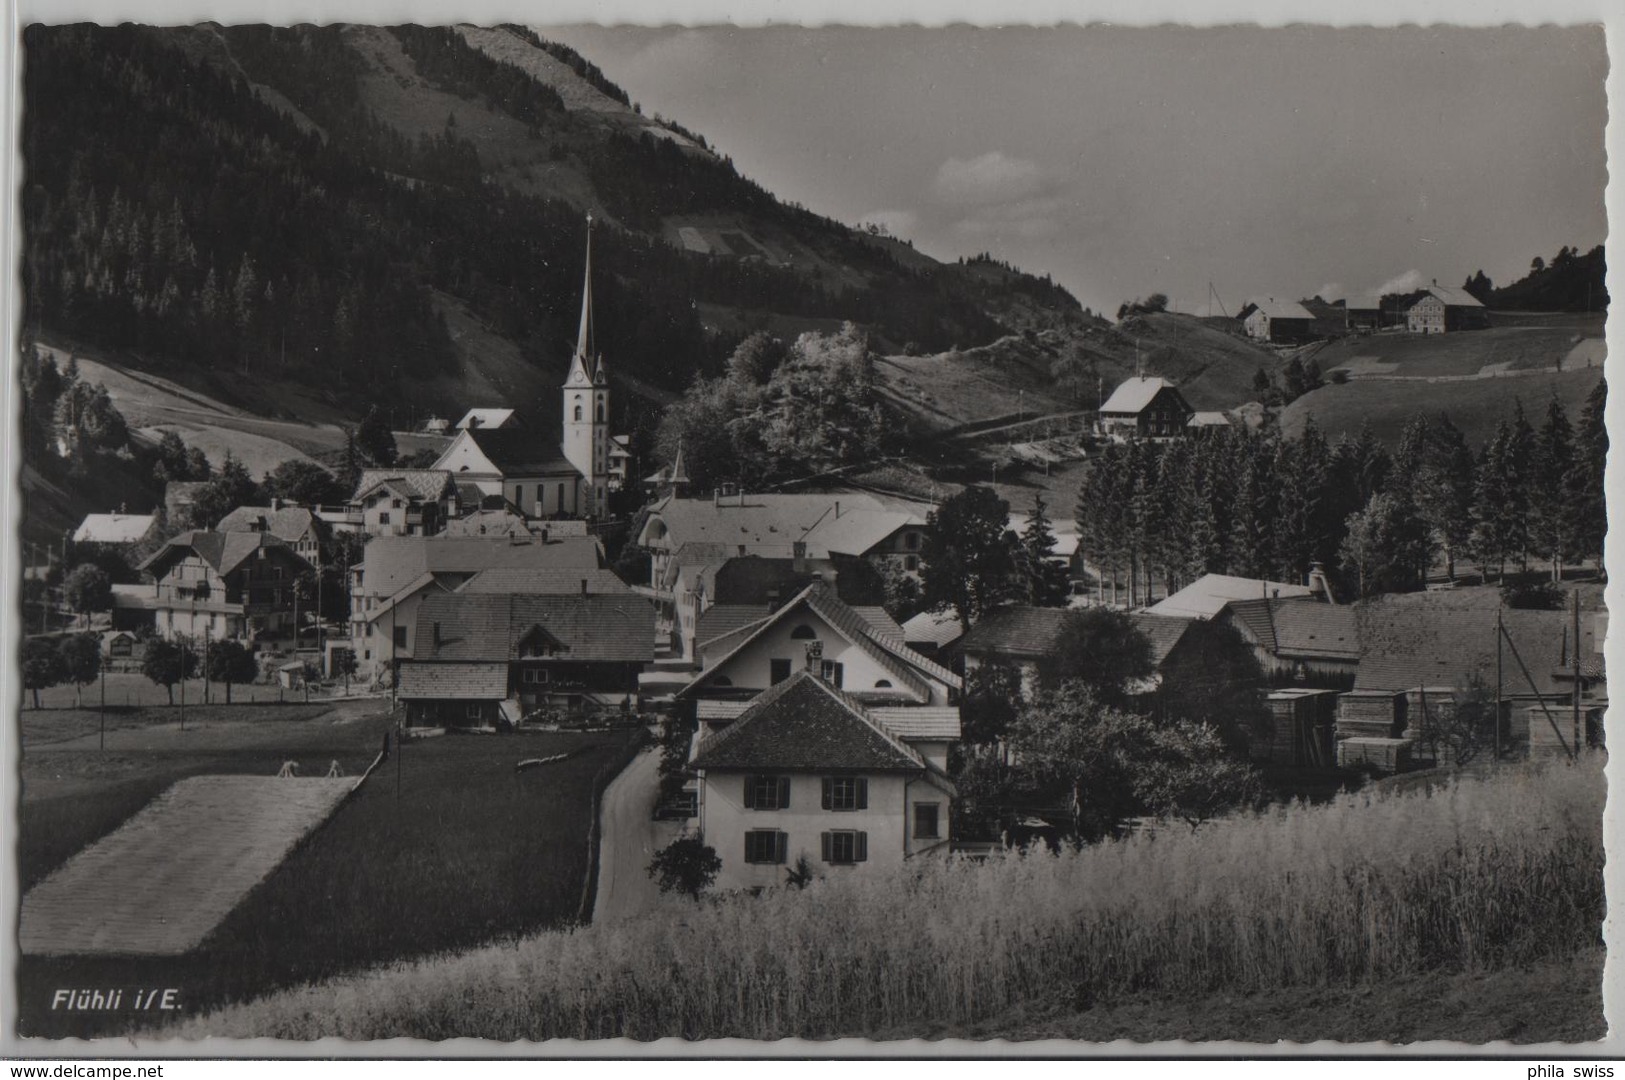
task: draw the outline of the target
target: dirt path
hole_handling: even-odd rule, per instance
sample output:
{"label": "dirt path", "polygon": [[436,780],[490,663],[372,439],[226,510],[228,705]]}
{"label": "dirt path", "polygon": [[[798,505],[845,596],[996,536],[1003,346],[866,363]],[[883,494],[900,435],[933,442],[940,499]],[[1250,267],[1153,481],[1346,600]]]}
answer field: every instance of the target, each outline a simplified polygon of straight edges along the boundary
{"label": "dirt path", "polygon": [[20,924],[21,952],[40,955],[177,955],[193,949],[282,860],[298,840],[327,817],[356,782],[354,778],[282,778],[262,776],[199,776],[178,782],[114,832],[78,854],[23,896]]}
{"label": "dirt path", "polygon": [[596,924],[620,921],[648,910],[660,903],[660,892],[645,870],[656,851],[680,835],[682,822],[653,821],[652,813],[657,795],[659,750],[647,749],[636,758],[610,783],[602,798],[598,880],[592,921]]}

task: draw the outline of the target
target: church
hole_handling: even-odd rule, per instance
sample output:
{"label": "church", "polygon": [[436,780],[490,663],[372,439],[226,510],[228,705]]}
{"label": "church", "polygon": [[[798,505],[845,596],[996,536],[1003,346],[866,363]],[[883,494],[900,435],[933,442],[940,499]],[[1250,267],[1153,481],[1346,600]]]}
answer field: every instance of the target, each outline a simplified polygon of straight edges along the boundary
{"label": "church", "polygon": [[600,517],[606,515],[610,468],[609,389],[606,369],[597,349],[592,306],[592,220],[589,214],[585,274],[577,344],[563,388],[562,439],[555,444],[533,430],[507,424],[488,428],[475,423],[460,431],[431,468],[448,472],[461,491],[472,485],[484,496],[499,496],[529,518]]}

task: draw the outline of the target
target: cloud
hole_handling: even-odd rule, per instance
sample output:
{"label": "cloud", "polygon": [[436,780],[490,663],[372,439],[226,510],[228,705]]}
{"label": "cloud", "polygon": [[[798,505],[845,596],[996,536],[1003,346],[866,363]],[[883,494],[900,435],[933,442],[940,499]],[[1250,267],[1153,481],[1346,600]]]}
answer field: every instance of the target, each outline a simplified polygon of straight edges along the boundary
{"label": "cloud", "polygon": [[956,232],[969,237],[1002,236],[1015,236],[1031,239],[1052,235],[1062,227],[1062,215],[1067,206],[1066,200],[1052,196],[1025,199],[1000,205],[979,207],[954,222],[953,227]]}
{"label": "cloud", "polygon": [[1028,198],[1038,193],[1044,186],[1043,171],[1035,161],[1009,156],[1000,151],[992,151],[970,159],[949,157],[938,169],[931,189],[937,199],[946,204],[957,206],[977,206],[1012,202]]}
{"label": "cloud", "polygon": [[1374,292],[1378,295],[1383,295],[1405,293],[1416,291],[1426,286],[1428,281],[1419,270],[1410,269],[1380,285]]}
{"label": "cloud", "polygon": [[1328,302],[1343,298],[1348,294],[1341,283],[1330,282],[1324,284],[1317,289],[1315,294]]}
{"label": "cloud", "polygon": [[913,211],[902,209],[878,209],[865,214],[858,223],[860,227],[866,227],[872,224],[878,226],[886,233],[892,236],[905,238],[911,235],[918,223],[918,215]]}

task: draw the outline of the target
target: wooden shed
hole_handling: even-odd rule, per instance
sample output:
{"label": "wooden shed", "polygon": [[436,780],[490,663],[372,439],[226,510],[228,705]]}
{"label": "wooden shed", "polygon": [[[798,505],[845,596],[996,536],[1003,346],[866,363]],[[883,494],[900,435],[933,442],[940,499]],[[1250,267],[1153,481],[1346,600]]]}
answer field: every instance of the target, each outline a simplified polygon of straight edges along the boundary
{"label": "wooden shed", "polygon": [[1256,760],[1266,760],[1274,764],[1303,767],[1330,768],[1335,764],[1334,735],[1338,712],[1338,692],[1334,690],[1294,689],[1277,690],[1267,695],[1266,704],[1269,714],[1267,726],[1261,722],[1252,733],[1251,754]]}
{"label": "wooden shed", "polygon": [[1394,738],[1399,736],[1406,726],[1408,702],[1405,694],[1382,690],[1356,690],[1341,694],[1338,699],[1336,729],[1336,738],[1341,739],[1353,737],[1376,738]]}

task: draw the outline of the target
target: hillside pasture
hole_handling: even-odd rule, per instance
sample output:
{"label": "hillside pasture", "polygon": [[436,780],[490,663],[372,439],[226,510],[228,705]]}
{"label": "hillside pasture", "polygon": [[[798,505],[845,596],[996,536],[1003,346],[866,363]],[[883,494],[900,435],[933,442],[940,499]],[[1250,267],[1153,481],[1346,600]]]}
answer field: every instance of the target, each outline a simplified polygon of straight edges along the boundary
{"label": "hillside pasture", "polygon": [[[918,862],[897,874],[824,879],[803,888],[721,897],[698,906],[675,897],[647,916],[604,928],[538,934],[517,942],[296,989],[190,1021],[171,1032],[183,1037],[382,1038],[750,1038],[956,1035],[1025,1003],[1068,998],[1079,1008],[1110,1006],[1147,993],[1194,1002],[1265,992],[1384,991],[1397,980],[1429,980],[1435,992],[1452,980],[1597,953],[1605,909],[1601,815],[1607,792],[1599,759],[1572,765],[1506,767],[1427,793],[1345,795],[1322,807],[1293,806],[1071,851]],[[1574,1027],[1575,1017],[1506,1018],[1498,1036],[1537,1042]],[[1325,1027],[1345,1039],[1381,1039],[1388,1027],[1361,1030],[1327,1017]],[[1449,1016],[1416,1037],[1452,1037]],[[1148,1025],[1123,1037],[1149,1037],[1162,1029]]]}
{"label": "hillside pasture", "polygon": [[1601,326],[1582,323],[1580,317],[1570,317],[1568,324],[1501,327],[1436,335],[1393,333],[1346,337],[1311,353],[1323,374],[1345,367],[1353,376],[1392,375],[1411,377],[1468,376],[1498,372],[1558,368],[1581,341],[1601,337]]}
{"label": "hillside pasture", "polygon": [[1509,417],[1515,401],[1521,401],[1532,422],[1536,424],[1553,394],[1566,408],[1571,421],[1579,419],[1586,398],[1603,374],[1597,370],[1582,370],[1504,377],[1433,382],[1404,380],[1356,379],[1342,385],[1329,384],[1295,400],[1280,413],[1279,422],[1284,434],[1297,437],[1309,415],[1332,442],[1344,434],[1355,437],[1363,424],[1369,424],[1375,437],[1390,446],[1396,445],[1403,429],[1419,413],[1446,414],[1475,448],[1492,436],[1499,421]]}

